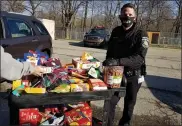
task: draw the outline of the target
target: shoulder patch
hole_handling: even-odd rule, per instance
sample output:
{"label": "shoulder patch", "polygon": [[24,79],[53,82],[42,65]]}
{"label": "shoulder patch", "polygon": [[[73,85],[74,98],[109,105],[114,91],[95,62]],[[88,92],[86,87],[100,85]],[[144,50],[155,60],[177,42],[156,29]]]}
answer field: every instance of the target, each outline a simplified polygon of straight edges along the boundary
{"label": "shoulder patch", "polygon": [[144,48],[148,48],[149,46],[149,38],[147,37],[142,37],[142,45]]}

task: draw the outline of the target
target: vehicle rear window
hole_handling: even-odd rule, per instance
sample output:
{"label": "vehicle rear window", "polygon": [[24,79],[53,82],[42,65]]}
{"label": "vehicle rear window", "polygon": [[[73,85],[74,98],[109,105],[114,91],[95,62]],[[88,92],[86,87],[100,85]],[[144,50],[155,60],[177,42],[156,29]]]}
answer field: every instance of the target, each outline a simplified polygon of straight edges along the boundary
{"label": "vehicle rear window", "polygon": [[49,34],[44,26],[40,23],[33,21],[33,23],[37,28],[41,34],[42,35],[49,35]]}
{"label": "vehicle rear window", "polygon": [[91,34],[106,34],[106,33],[105,29],[90,29],[92,30],[88,33]]}
{"label": "vehicle rear window", "polygon": [[11,34],[12,38],[22,37],[29,36],[33,36],[33,33],[31,29],[25,21],[16,19],[8,18],[7,21]]}
{"label": "vehicle rear window", "polygon": [[3,33],[2,20],[0,18],[0,39],[3,39],[4,38]]}

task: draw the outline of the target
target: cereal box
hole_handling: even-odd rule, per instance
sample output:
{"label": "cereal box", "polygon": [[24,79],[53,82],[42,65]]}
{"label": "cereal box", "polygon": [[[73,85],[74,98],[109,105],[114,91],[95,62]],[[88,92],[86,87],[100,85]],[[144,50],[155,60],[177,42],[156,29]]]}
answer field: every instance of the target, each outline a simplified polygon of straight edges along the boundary
{"label": "cereal box", "polygon": [[107,86],[102,80],[98,79],[89,79],[90,88],[94,91],[99,90],[107,90]]}
{"label": "cereal box", "polygon": [[39,110],[36,108],[31,108],[27,109],[20,109],[19,112],[19,122],[20,126],[30,125],[31,126],[37,126],[40,121],[41,121],[42,117],[39,113]]}
{"label": "cereal box", "polygon": [[72,62],[75,66],[77,69],[88,69],[93,66],[95,68],[96,68],[100,67],[100,63],[101,64],[96,58],[94,62],[88,61],[83,61],[79,58],[74,58],[73,57]]}

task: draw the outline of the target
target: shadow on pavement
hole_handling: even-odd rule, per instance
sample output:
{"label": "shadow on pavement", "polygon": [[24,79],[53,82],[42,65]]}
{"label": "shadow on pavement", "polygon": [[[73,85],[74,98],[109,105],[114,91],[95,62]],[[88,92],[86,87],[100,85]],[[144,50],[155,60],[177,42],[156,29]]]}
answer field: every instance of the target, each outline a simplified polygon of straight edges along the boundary
{"label": "shadow on pavement", "polygon": [[[148,74],[145,78],[146,83],[150,90],[153,95],[159,100],[163,103],[169,106],[171,110],[172,110],[180,114],[182,114],[182,103],[181,96],[182,96],[181,92],[173,91],[172,91],[168,88],[180,88],[181,91],[181,80],[179,79],[170,78],[157,76],[149,75]],[[167,90],[162,90],[165,89]],[[179,87],[176,87],[177,86]]]}
{"label": "shadow on pavement", "polygon": [[[152,115],[133,115],[132,121],[131,124],[133,126],[149,126],[147,125],[152,124],[154,126],[170,126],[175,124],[175,120],[171,120],[168,116],[161,117]],[[102,120],[103,113],[103,109],[102,107],[98,107],[94,105],[92,105],[93,113],[93,117],[98,118],[100,120]],[[115,115],[114,124],[115,126],[119,124],[118,123],[120,119],[122,116],[122,112],[118,106],[115,111]],[[102,116],[101,114],[102,112]]]}
{"label": "shadow on pavement", "polygon": [[[83,41],[79,42],[69,42],[69,45],[81,47],[84,47]],[[88,46],[84,48],[91,48],[102,49],[107,50],[107,46],[100,48],[102,47],[98,47]]]}
{"label": "shadow on pavement", "polygon": [[75,46],[84,47],[84,45],[82,41],[78,42],[69,42],[69,45]]}

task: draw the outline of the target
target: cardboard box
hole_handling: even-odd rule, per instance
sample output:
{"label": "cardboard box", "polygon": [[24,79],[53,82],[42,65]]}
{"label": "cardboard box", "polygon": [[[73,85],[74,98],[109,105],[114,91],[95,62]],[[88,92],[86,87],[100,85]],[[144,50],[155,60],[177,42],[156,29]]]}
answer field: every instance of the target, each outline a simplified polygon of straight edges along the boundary
{"label": "cardboard box", "polygon": [[88,69],[93,66],[95,68],[101,67],[100,66],[101,62],[100,64],[99,60],[95,59],[96,61],[93,62],[89,61],[82,61],[81,58],[74,58],[73,57],[72,62],[75,66],[77,69]]}
{"label": "cardboard box", "polygon": [[102,80],[98,79],[89,79],[89,83],[91,90],[95,91],[100,90],[107,90],[107,86]]}
{"label": "cardboard box", "polygon": [[21,86],[22,82],[22,80],[15,80],[14,82],[13,80],[12,89],[13,90],[14,90],[20,86]]}
{"label": "cardboard box", "polygon": [[20,126],[30,125],[31,126],[37,126],[40,121],[41,121],[42,117],[39,113],[39,112],[38,108],[31,108],[27,109],[20,109],[19,112],[19,122]]}

